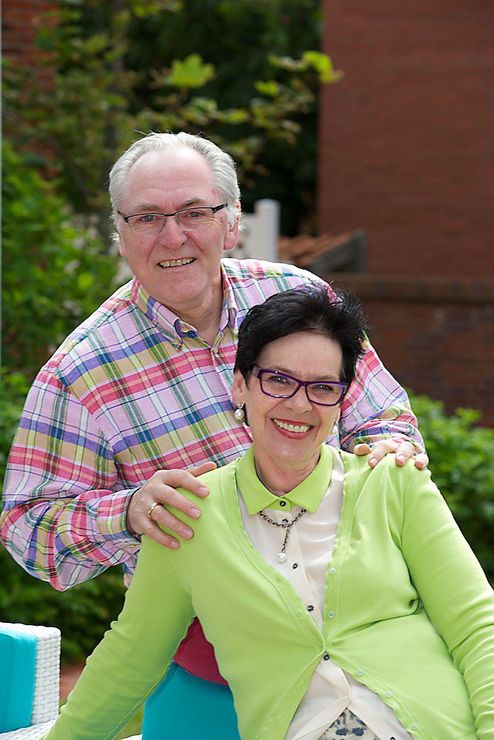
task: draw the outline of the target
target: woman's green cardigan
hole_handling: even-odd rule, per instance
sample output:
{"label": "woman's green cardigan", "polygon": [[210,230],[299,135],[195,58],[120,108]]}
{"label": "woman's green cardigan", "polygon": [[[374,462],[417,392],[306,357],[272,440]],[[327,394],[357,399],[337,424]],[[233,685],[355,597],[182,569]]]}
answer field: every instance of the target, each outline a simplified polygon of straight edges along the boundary
{"label": "woman's green cardigan", "polygon": [[320,660],[326,655],[389,703],[410,735],[421,740],[485,740],[494,738],[494,597],[484,575],[427,471],[419,471],[410,463],[399,469],[390,455],[371,471],[366,459],[324,448],[319,465],[332,465],[333,454],[341,454],[346,468],[343,503],[336,543],[327,572],[323,630],[319,630],[294,589],[255,549],[243,528],[236,491],[252,474],[252,453],[203,477],[211,492],[204,504],[193,538],[174,553],[144,537],[137,569],[120,616],[90,659],[79,683],[48,740],[103,740],[114,736],[159,681],[194,615],[199,617],[207,638],[213,643],[221,672],[233,691],[242,740],[282,740]]}

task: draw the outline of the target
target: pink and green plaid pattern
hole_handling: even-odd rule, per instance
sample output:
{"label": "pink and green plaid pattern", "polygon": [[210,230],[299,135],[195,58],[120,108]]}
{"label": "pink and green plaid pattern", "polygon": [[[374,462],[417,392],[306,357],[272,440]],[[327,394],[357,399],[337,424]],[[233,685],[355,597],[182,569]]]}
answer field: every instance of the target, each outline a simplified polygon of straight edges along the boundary
{"label": "pink and green plaid pattern", "polygon": [[[249,308],[275,293],[317,279],[312,274],[287,265],[227,259],[223,261],[224,304],[219,331],[213,347],[206,345],[191,328],[145,293],[135,280],[121,288],[67,338],[37,377],[28,396],[9,460],[1,519],[1,537],[16,560],[31,573],[61,590],[95,576],[110,565],[122,564],[127,575],[133,572],[138,544],[126,529],[126,509],[129,496],[158,469],[185,468],[209,459],[222,466],[241,455],[250,444],[248,429],[234,419],[231,388],[237,330]],[[357,441],[373,441],[384,436],[406,437],[422,444],[405,392],[385,369],[370,345],[359,365],[357,377],[343,403],[339,435],[327,441],[351,449]]]}

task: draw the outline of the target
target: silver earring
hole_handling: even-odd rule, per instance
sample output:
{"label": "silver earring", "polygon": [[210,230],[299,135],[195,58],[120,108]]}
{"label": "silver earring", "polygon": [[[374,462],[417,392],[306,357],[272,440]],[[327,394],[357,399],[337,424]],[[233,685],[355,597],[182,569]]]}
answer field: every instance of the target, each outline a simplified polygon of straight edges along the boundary
{"label": "silver earring", "polygon": [[243,403],[238,405],[234,412],[234,417],[237,421],[241,423],[245,421],[245,417],[244,404]]}

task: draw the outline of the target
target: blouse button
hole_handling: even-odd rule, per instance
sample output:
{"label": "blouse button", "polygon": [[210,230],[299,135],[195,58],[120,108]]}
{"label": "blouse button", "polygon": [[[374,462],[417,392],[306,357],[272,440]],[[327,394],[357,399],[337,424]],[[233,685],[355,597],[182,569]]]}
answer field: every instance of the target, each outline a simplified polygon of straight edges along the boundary
{"label": "blouse button", "polygon": [[314,606],[310,604],[307,607],[307,611],[312,612],[314,610]]}
{"label": "blouse button", "polygon": [[323,655],[323,659],[326,661],[330,660],[330,657],[328,653],[326,653]]}
{"label": "blouse button", "polygon": [[285,507],[286,505],[286,501],[282,499],[282,500],[279,501],[279,503],[280,507]]}
{"label": "blouse button", "polygon": [[292,568],[294,569],[298,568],[298,564],[296,561],[294,564],[293,562]]}

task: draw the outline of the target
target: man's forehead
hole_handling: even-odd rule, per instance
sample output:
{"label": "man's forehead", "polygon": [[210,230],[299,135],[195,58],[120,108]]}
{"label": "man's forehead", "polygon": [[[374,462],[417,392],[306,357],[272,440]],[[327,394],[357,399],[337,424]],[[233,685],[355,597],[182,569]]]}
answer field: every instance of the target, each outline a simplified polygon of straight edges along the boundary
{"label": "man's forehead", "polygon": [[212,177],[209,165],[202,155],[189,148],[181,147],[179,148],[173,148],[149,151],[143,154],[132,166],[129,173],[129,177],[136,177],[157,174],[163,177],[171,176],[179,172],[183,171],[184,173],[192,171],[197,174],[201,174],[208,179]]}
{"label": "man's forehead", "polygon": [[132,167],[128,176],[125,191],[126,196],[143,204],[158,205],[162,199],[169,196],[178,198],[181,204],[197,205],[210,199],[216,191],[212,174],[208,164],[201,155],[192,150],[182,149],[146,152]]}

